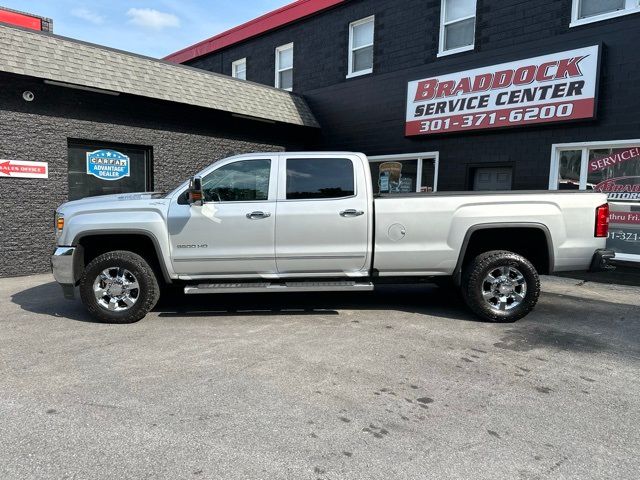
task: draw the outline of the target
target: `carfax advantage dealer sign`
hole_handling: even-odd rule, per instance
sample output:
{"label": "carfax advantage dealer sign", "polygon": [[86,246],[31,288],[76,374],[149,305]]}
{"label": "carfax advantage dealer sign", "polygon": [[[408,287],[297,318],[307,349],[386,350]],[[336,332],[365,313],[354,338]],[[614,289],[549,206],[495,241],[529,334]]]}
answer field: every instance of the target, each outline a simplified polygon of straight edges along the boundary
{"label": "carfax advantage dealer sign", "polygon": [[411,136],[515,126],[591,118],[595,118],[596,90],[599,61],[599,45],[552,54],[420,80],[409,83],[406,119],[406,135]]}

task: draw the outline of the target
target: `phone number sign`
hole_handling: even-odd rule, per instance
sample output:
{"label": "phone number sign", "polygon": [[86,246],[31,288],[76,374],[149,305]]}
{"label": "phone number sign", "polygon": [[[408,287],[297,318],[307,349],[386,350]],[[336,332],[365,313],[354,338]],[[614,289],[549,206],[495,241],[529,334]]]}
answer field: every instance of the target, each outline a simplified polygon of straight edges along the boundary
{"label": "phone number sign", "polygon": [[406,135],[411,136],[486,129],[595,118],[596,108],[596,92],[600,52],[599,45],[557,53],[410,82],[408,88],[406,119]]}

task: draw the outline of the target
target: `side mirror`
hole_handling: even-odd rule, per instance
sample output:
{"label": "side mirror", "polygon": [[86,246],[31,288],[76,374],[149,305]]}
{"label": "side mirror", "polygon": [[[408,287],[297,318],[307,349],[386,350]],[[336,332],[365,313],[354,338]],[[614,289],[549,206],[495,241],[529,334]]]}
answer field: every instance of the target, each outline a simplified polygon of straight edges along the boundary
{"label": "side mirror", "polygon": [[190,205],[202,206],[204,197],[202,189],[202,177],[196,176],[191,178],[189,186],[187,193],[187,199]]}

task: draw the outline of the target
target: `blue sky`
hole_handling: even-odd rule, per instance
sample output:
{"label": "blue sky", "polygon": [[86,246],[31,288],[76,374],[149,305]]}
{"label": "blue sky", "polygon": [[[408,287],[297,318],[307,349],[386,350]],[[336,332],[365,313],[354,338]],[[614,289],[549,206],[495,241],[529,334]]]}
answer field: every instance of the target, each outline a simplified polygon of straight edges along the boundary
{"label": "blue sky", "polygon": [[1,0],[1,4],[6,7],[51,18],[54,23],[54,33],[91,42],[155,57],[161,57],[216,34],[286,4],[292,0],[151,0],[145,1],[101,0]]}

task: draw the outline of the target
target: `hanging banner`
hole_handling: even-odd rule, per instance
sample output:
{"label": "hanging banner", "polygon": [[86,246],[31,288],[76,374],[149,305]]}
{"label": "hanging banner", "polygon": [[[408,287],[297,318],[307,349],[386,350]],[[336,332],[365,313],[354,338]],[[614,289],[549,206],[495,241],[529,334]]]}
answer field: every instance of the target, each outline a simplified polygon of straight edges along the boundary
{"label": "hanging banner", "polygon": [[636,159],[640,156],[640,147],[627,148],[614,150],[611,154],[605,157],[589,159],[588,172],[590,173],[607,169],[608,168],[617,166],[625,162]]}
{"label": "hanging banner", "polygon": [[19,161],[17,160],[0,160],[0,177],[29,178],[48,178],[48,162]]}
{"label": "hanging banner", "polygon": [[595,118],[597,76],[599,65],[599,45],[552,54],[414,81],[408,84],[406,119],[406,135],[410,136],[485,129]]}
{"label": "hanging banner", "polygon": [[87,153],[87,174],[92,175],[102,180],[115,181],[130,176],[130,158],[123,154],[114,150],[108,150],[105,149]]}

